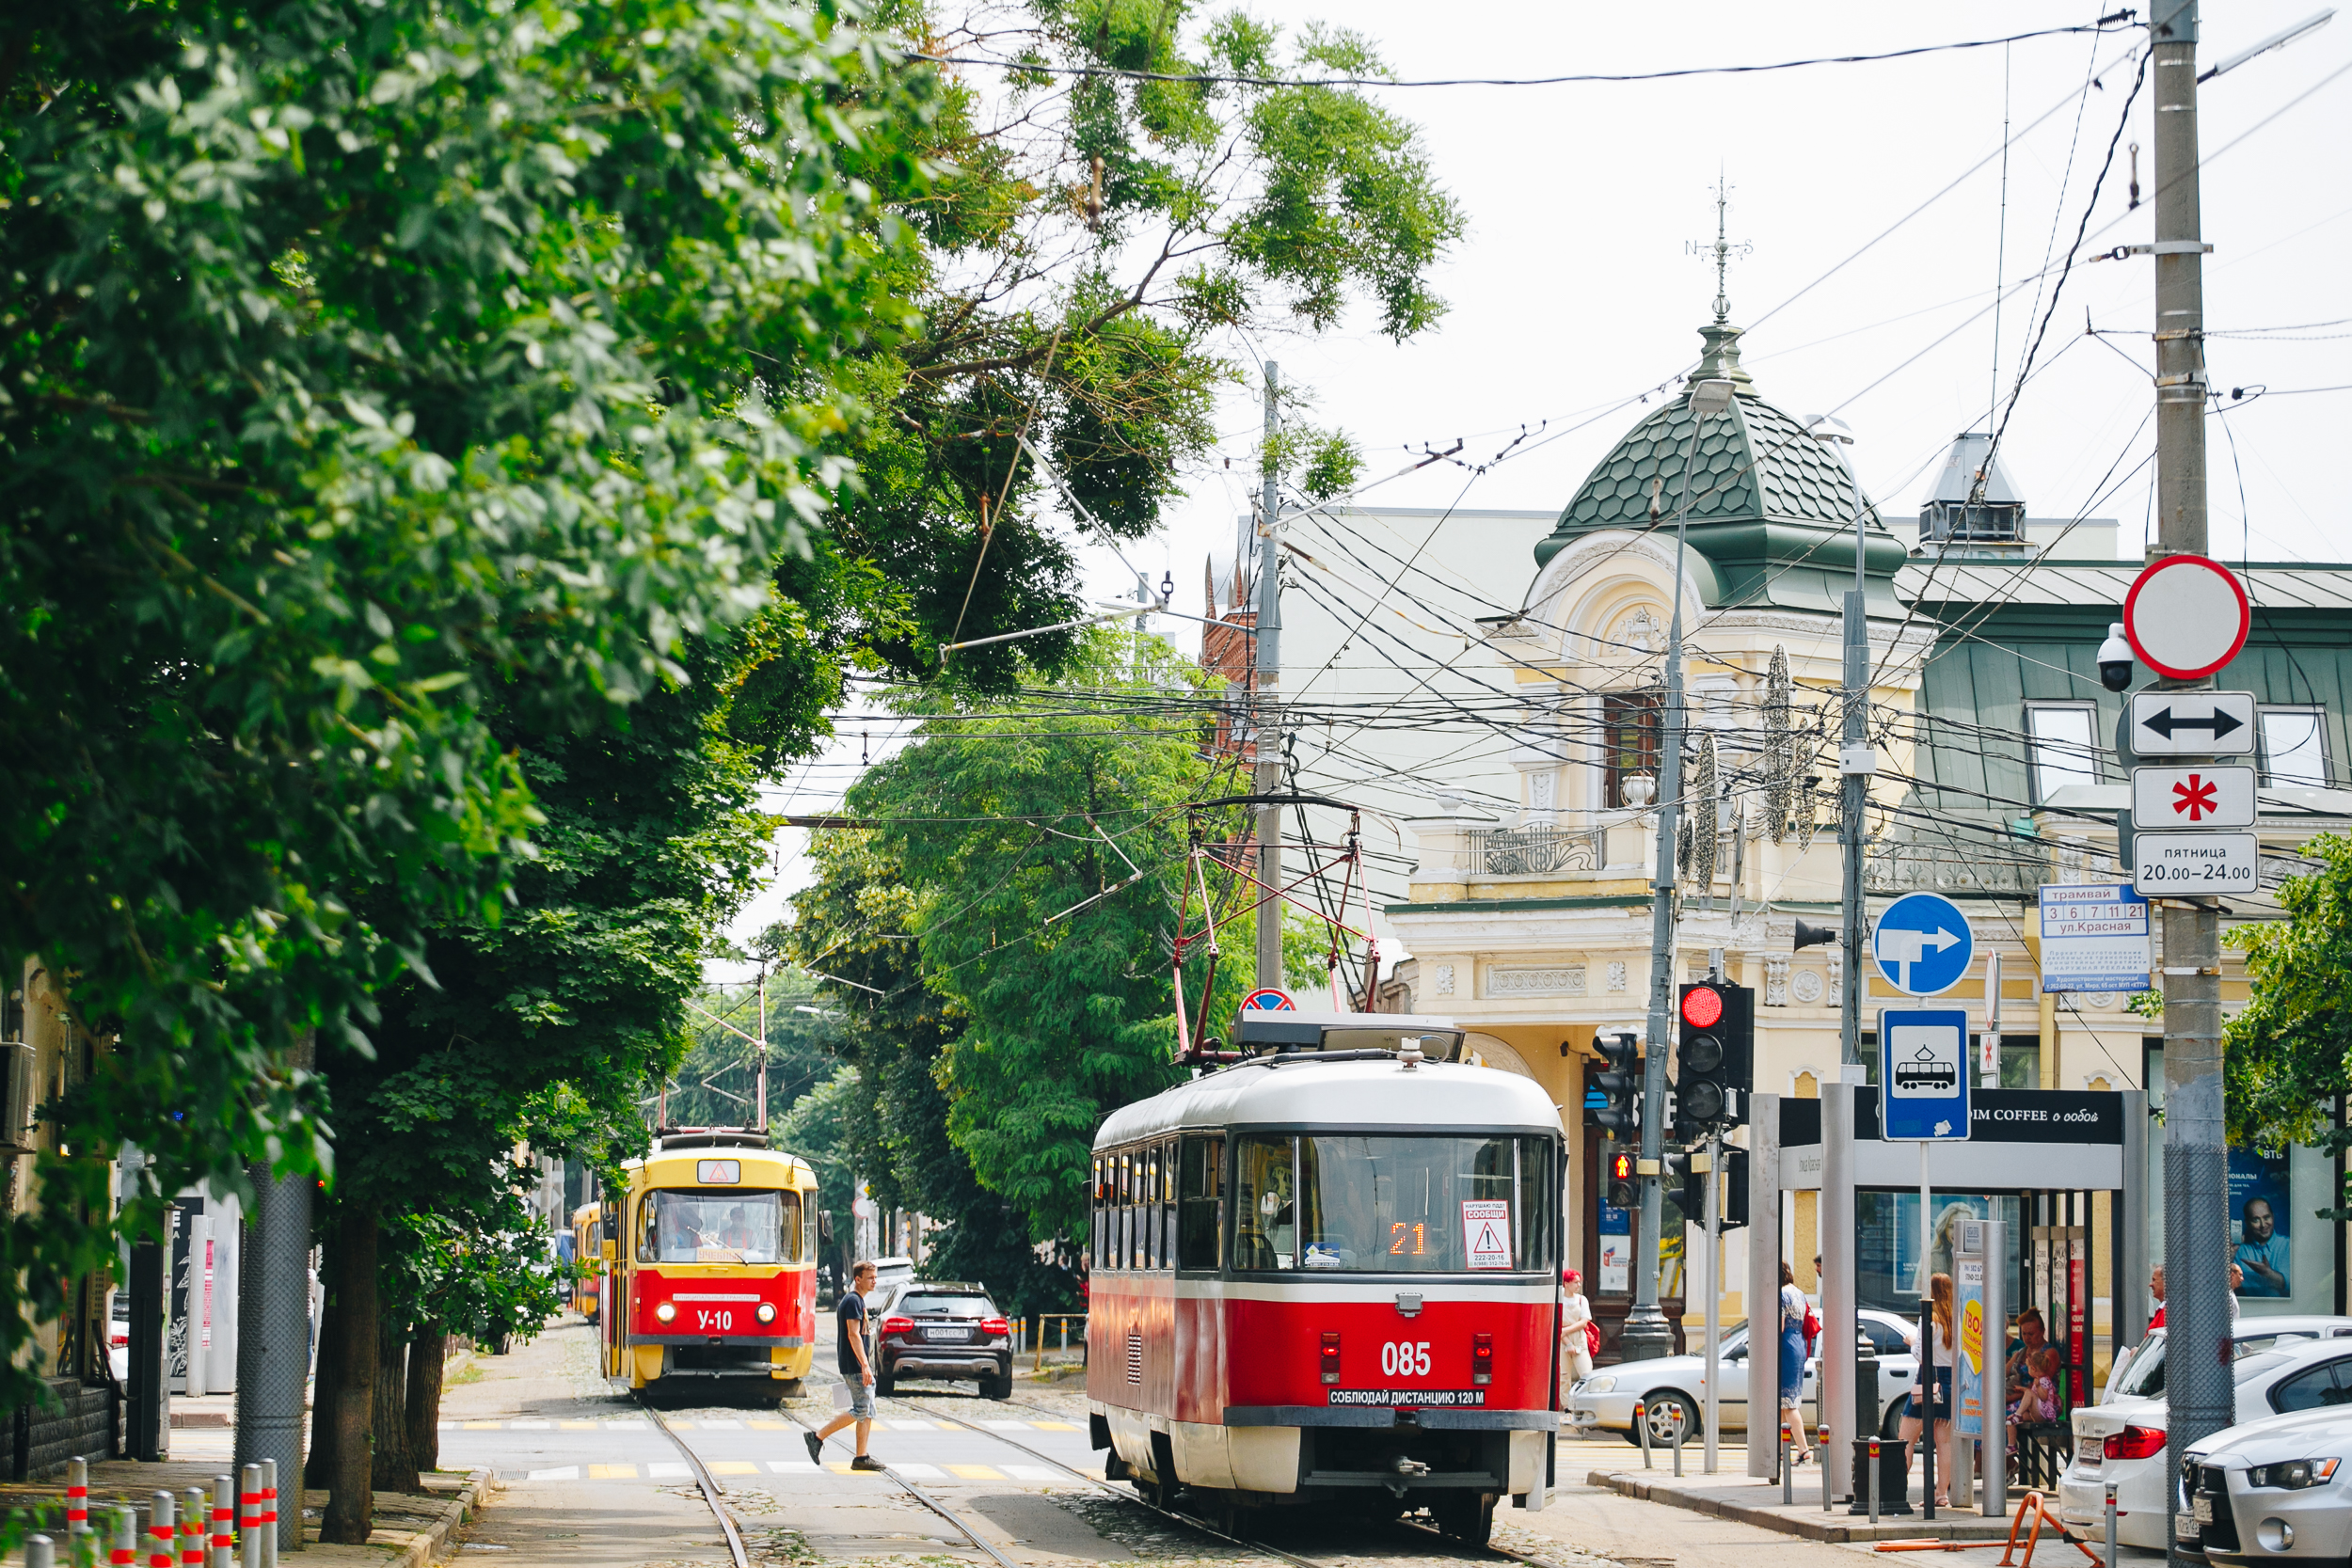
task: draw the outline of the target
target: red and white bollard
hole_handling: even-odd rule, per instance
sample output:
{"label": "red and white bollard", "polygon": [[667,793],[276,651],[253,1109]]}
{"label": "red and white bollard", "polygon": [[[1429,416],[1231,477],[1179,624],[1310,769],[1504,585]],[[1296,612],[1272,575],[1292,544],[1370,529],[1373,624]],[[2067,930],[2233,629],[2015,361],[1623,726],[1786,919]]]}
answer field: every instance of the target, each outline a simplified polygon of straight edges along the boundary
{"label": "red and white bollard", "polygon": [[261,1568],[261,1542],[262,1468],[259,1464],[248,1464],[242,1467],[238,1499],[238,1528],[241,1568]]}
{"label": "red and white bollard", "polygon": [[[278,1483],[276,1459],[262,1459],[262,1511],[260,1518],[261,1556],[262,1568],[278,1568]],[[297,1522],[299,1518],[299,1482],[297,1479]]]}
{"label": "red and white bollard", "polygon": [[181,1494],[179,1510],[180,1557],[181,1568],[204,1568],[206,1524],[208,1517],[208,1495],[202,1487],[190,1487]]}
{"label": "red and white bollard", "polygon": [[116,1509],[113,1544],[109,1552],[110,1568],[135,1568],[137,1558],[137,1524],[135,1509],[123,1504]]}
{"label": "red and white bollard", "polygon": [[69,1536],[89,1528],[88,1511],[87,1462],[85,1457],[75,1456],[69,1460],[66,1481],[67,1526]]}
{"label": "red and white bollard", "polygon": [[223,1475],[215,1478],[212,1485],[209,1514],[210,1533],[207,1559],[208,1568],[232,1568],[232,1558],[235,1542],[234,1528],[236,1516],[237,1488],[233,1478]]}
{"label": "red and white bollard", "polygon": [[177,1568],[175,1505],[173,1493],[159,1490],[152,1495],[148,1531],[148,1568]]}

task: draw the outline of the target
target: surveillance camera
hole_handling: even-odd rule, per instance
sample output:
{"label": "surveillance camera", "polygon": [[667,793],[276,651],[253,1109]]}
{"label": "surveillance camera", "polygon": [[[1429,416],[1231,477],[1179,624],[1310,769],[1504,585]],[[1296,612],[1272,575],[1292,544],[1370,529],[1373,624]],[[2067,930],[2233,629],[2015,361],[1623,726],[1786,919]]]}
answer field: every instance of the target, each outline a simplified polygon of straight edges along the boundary
{"label": "surveillance camera", "polygon": [[2122,623],[2111,623],[2108,635],[2098,650],[2096,657],[2103,685],[2110,691],[2122,692],[2131,685],[2134,669],[2134,654]]}

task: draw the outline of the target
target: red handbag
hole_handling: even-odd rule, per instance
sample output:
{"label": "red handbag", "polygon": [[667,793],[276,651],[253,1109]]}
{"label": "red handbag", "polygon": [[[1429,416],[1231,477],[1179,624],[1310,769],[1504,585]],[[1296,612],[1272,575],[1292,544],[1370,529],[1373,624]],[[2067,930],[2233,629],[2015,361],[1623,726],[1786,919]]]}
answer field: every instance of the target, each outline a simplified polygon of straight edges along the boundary
{"label": "red handbag", "polygon": [[1589,1320],[1583,1326],[1588,1347],[1588,1355],[1597,1356],[1601,1350],[1601,1337],[1597,1322]]}

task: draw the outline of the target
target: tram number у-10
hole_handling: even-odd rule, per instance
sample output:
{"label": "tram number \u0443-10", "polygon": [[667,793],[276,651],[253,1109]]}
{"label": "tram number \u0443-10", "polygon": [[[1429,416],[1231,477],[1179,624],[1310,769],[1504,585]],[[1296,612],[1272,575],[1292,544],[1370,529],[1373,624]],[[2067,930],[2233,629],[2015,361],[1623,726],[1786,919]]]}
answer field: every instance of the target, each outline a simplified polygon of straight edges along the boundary
{"label": "tram number \u0443-10", "polygon": [[1431,1370],[1430,1341],[1391,1341],[1383,1344],[1381,1358],[1382,1374],[1388,1376],[1426,1376]]}
{"label": "tram number \u0443-10", "polygon": [[733,1326],[733,1311],[729,1309],[697,1309],[695,1315],[697,1330],[704,1332],[720,1332],[730,1331]]}

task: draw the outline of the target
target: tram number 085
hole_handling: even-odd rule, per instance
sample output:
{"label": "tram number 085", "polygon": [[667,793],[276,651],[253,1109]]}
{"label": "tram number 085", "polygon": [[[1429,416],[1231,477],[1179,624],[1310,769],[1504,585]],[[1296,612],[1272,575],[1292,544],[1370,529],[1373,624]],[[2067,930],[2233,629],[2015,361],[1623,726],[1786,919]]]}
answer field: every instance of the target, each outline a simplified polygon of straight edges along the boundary
{"label": "tram number 085", "polygon": [[1383,1374],[1389,1376],[1426,1376],[1431,1370],[1430,1341],[1390,1341],[1382,1346],[1381,1368]]}

